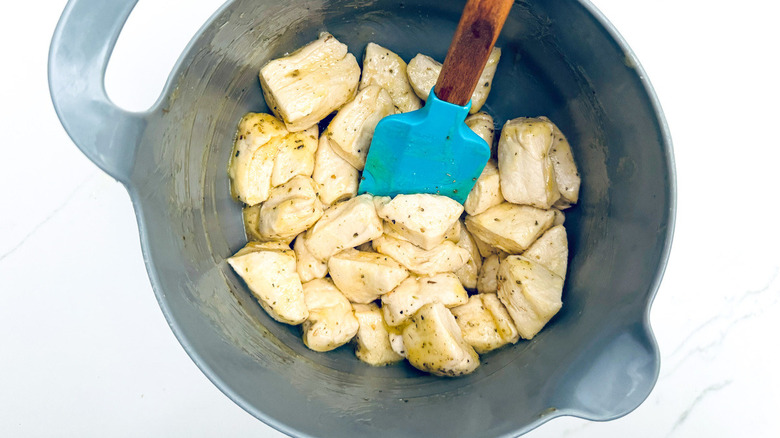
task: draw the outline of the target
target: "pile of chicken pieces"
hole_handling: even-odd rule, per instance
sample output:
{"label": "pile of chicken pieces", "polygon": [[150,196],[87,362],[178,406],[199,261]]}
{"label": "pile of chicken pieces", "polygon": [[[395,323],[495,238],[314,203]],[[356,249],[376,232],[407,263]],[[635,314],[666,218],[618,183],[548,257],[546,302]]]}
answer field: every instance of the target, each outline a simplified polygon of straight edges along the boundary
{"label": "pile of chicken pieces", "polygon": [[[471,113],[465,122],[492,147],[493,155],[463,205],[447,197],[428,194],[399,195],[393,198],[356,194],[376,123],[384,116],[421,109],[441,70],[441,64],[420,53],[407,64],[397,54],[376,44],[368,44],[361,69],[348,47],[326,32],[318,38],[290,55],[269,62],[260,70],[260,83],[272,114],[248,113],[240,122],[229,168],[233,198],[246,204],[243,212],[249,243],[227,260],[271,317],[282,323],[302,326],[304,344],[315,351],[330,351],[354,340],[356,357],[370,365],[385,365],[407,359],[415,368],[441,376],[458,376],[473,372],[480,364],[478,355],[535,336],[562,307],[561,296],[569,257],[563,210],[577,202],[580,180],[568,141],[547,117],[509,119],[495,147],[493,118],[480,110],[488,96],[501,52],[495,48],[473,95]],[[317,124],[334,112],[334,116],[321,134]]]}

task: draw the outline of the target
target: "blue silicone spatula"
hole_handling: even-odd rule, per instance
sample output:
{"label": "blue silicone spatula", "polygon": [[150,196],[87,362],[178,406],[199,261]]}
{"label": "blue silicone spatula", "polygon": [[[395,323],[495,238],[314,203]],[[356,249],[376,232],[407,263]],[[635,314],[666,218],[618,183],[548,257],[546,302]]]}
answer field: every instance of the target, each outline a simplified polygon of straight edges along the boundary
{"label": "blue silicone spatula", "polygon": [[359,193],[370,193],[376,196],[394,196],[400,194],[426,193],[445,195],[463,204],[490,157],[490,146],[467,126],[464,121],[471,107],[470,100],[514,0],[469,0],[465,7],[435,86],[423,108],[412,112],[384,117],[376,126],[359,187]]}

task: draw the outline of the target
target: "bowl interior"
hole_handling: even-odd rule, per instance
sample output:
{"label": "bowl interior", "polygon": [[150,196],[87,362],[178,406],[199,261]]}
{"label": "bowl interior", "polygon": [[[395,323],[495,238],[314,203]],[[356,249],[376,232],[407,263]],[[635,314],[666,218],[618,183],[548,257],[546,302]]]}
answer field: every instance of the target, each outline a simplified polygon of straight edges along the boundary
{"label": "bowl interior", "polygon": [[463,5],[437,1],[338,0],[271,2],[236,0],[222,8],[191,44],[172,76],[166,95],[150,115],[129,187],[139,215],[147,264],[160,304],[179,340],[210,379],[251,414],[288,433],[323,436],[376,433],[401,436],[512,436],[562,413],[606,420],[629,412],[646,398],[658,374],[657,350],[647,322],[648,309],[663,270],[671,233],[674,203],[670,145],[661,115],[631,56],[589,8],[573,0],[516,2],[497,44],[503,51],[486,109],[500,127],[508,118],[547,115],[569,137],[583,180],[579,205],[565,212],[571,255],[561,311],[536,338],[483,356],[482,365],[472,376],[446,380],[420,373],[406,364],[374,369],[359,362],[348,345],[326,355],[310,351],[302,343],[299,329],[272,321],[224,261],[245,244],[240,205],[230,198],[226,171],[238,120],[247,111],[267,111],[256,75],[263,64],[316,38],[320,31],[328,31],[346,44],[360,61],[366,44],[373,41],[396,52],[407,61],[420,52],[442,61]]}

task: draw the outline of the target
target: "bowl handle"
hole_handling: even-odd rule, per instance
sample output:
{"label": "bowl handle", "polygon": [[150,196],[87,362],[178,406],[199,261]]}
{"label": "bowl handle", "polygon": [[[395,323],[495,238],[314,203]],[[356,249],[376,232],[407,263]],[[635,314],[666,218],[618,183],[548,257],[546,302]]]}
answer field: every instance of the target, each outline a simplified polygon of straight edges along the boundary
{"label": "bowl handle", "polygon": [[124,183],[128,181],[134,165],[135,152],[146,125],[146,114],[128,112],[118,107],[110,101],[105,90],[104,79],[107,64],[121,29],[138,0],[69,0],[54,32],[49,54],[48,75],[50,92],[56,113],[69,136],[84,154],[109,175]]}

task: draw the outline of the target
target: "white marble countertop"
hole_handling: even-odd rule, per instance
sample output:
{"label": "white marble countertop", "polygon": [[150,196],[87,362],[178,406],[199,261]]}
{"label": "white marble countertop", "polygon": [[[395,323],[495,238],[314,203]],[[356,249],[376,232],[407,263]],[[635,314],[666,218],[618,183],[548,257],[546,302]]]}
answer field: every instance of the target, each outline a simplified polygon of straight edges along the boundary
{"label": "white marble countertop", "polygon": [[[133,211],[125,188],[97,169],[75,148],[56,119],[48,94],[46,74],[47,47],[65,0],[9,3],[2,5],[0,28],[6,60],[0,70],[0,129],[3,153],[0,166],[0,436],[28,437],[179,436],[186,437],[237,436],[279,437],[283,436],[244,412],[212,385],[187,356],[170,331],[157,304],[144,269]],[[596,4],[616,26],[640,58],[664,107],[675,144],[679,190],[677,228],[669,267],[652,309],[652,323],[663,356],[660,378],[648,401],[627,416],[611,422],[595,423],[573,418],[556,419],[529,433],[528,437],[780,437],[780,343],[776,338],[780,330],[780,230],[776,200],[780,142],[774,131],[780,117],[780,88],[777,77],[778,6],[761,0],[747,0],[740,3],[685,1],[628,2],[617,0],[597,0]],[[107,86],[112,99],[130,109],[141,110],[153,103],[178,55],[195,32],[222,0],[168,0],[139,3],[122,34],[108,73]]]}

